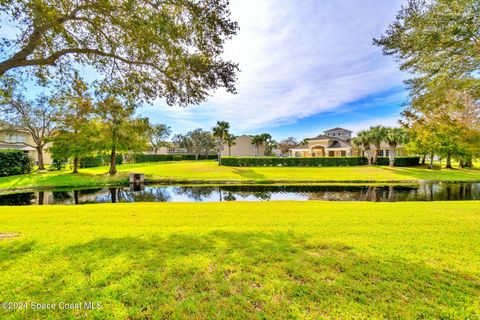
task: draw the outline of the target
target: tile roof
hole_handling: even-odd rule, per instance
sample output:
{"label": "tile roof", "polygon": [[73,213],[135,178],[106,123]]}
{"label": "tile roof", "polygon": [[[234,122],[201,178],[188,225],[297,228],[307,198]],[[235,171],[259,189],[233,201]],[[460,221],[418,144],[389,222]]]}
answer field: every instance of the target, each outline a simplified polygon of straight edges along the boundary
{"label": "tile roof", "polygon": [[339,127],[338,127],[324,131],[327,132],[336,131],[341,130],[350,132],[354,132],[352,131],[350,131],[350,130]]}

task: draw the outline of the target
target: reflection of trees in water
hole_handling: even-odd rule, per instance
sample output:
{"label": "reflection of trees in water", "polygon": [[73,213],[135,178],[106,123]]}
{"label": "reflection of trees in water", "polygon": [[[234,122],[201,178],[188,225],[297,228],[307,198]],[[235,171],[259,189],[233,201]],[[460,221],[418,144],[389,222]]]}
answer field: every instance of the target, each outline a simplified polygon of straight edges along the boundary
{"label": "reflection of trees in water", "polygon": [[273,195],[269,192],[255,192],[251,194],[259,199],[264,200],[270,200],[272,196]]}
{"label": "reflection of trees in water", "polygon": [[226,192],[223,197],[223,200],[228,201],[235,201],[236,199],[235,195],[231,192]]}
{"label": "reflection of trees in water", "polygon": [[78,192],[79,196],[86,195],[88,195],[98,193],[98,192],[104,190],[101,188],[93,188],[91,189],[83,189],[75,190]]}
{"label": "reflection of trees in water", "polygon": [[171,198],[167,191],[165,187],[153,187],[151,188],[147,188],[141,191],[132,191],[124,189],[119,189],[119,197],[122,202],[168,202]]}
{"label": "reflection of trees in water", "polygon": [[201,201],[205,199],[206,198],[210,198],[215,191],[215,187],[205,186],[193,186],[195,187],[187,186],[179,186],[181,187],[176,187],[174,188],[174,192],[175,194],[187,196],[187,197],[196,201]]}
{"label": "reflection of trees in water", "polygon": [[54,201],[54,203],[64,203],[71,199],[72,197],[71,193],[68,191],[53,191],[52,193]]}
{"label": "reflection of trees in water", "polygon": [[4,195],[0,195],[0,205],[5,206],[29,205],[31,205],[33,200],[35,199],[35,195],[32,191],[28,193],[21,193]]}

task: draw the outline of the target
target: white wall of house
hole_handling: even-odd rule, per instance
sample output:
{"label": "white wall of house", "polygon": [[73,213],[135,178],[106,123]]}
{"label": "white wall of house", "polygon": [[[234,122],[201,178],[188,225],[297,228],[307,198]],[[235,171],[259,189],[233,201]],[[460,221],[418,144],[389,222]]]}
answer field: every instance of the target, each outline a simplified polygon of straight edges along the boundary
{"label": "white wall of house", "polygon": [[[39,163],[38,162],[38,154],[35,148],[28,145],[35,145],[32,137],[27,131],[19,130],[14,132],[8,131],[0,131],[0,149],[14,149],[23,151],[28,153],[30,157],[34,160],[35,164]],[[51,155],[48,150],[52,143],[48,143],[44,148],[43,153],[44,164],[48,165],[52,163]],[[25,146],[25,143],[30,144]]]}

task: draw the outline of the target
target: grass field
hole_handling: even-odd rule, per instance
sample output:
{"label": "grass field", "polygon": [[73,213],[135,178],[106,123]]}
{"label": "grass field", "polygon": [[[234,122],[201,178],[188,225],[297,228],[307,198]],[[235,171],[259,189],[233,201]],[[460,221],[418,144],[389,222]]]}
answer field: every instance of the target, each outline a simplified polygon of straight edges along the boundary
{"label": "grass field", "polygon": [[43,303],[75,303],[86,301],[100,302],[104,308],[95,310],[0,310],[0,318],[23,318],[27,319],[79,317],[105,319],[111,318],[136,319],[187,318],[203,319],[298,318],[306,319],[397,318],[440,318],[477,319],[480,315],[480,202],[386,203],[337,203],[312,201],[306,203],[294,202],[189,204],[185,203],[93,205],[74,206],[0,207],[0,236],[19,234],[18,238],[0,240],[0,301],[21,301]]}
{"label": "grass field", "polygon": [[219,166],[213,161],[179,161],[175,162],[164,162],[118,165],[119,173],[117,177],[111,178],[105,174],[108,169],[104,167],[84,169],[78,174],[72,174],[67,170],[42,173],[35,172],[31,174],[0,178],[0,189],[14,189],[48,187],[79,187],[96,186],[119,183],[126,183],[129,172],[145,173],[147,180],[158,182],[202,182],[219,183],[226,182],[249,183],[272,183],[279,182],[283,183],[304,182],[377,182],[396,181],[409,182],[421,180],[454,181],[480,181],[480,170],[476,168],[472,169],[453,169],[431,170],[421,167],[394,168],[373,166],[343,167],[253,167],[244,168]]}

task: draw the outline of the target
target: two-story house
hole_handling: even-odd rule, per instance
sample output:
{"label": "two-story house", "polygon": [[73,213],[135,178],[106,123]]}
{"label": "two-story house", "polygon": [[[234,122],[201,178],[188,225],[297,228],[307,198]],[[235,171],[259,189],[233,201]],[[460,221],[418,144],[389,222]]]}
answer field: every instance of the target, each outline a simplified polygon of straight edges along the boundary
{"label": "two-story house", "polygon": [[[34,160],[35,164],[39,163],[38,162],[38,155],[37,150],[33,147],[35,144],[31,135],[27,131],[19,129],[12,130],[0,129],[0,150],[13,149],[20,150],[26,153]],[[44,164],[51,164],[52,160],[51,156],[47,151],[49,147],[45,147],[43,154]]]}
{"label": "two-story house", "polygon": [[[295,157],[330,157],[353,156],[365,156],[365,150],[360,146],[356,146],[352,144],[352,131],[338,127],[326,131],[322,134],[318,135],[317,137],[305,139],[306,144],[290,149],[290,156]],[[372,150],[376,151],[378,155],[388,157],[389,155],[389,144],[382,142],[379,150],[374,150],[374,146],[371,146]],[[406,155],[406,151],[403,146],[398,145],[396,149],[396,153],[398,156],[402,156]]]}

